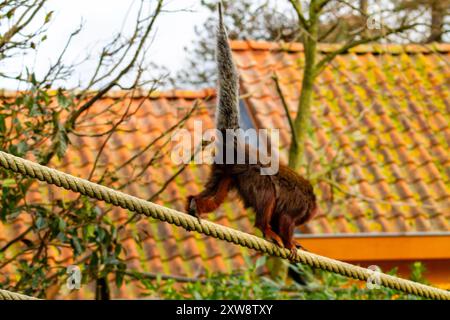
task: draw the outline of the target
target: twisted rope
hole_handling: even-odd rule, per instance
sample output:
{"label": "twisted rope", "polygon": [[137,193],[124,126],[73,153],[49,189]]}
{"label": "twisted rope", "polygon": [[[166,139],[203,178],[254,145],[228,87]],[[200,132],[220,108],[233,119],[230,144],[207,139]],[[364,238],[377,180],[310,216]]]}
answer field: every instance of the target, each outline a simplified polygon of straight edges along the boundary
{"label": "twisted rope", "polygon": [[[199,220],[193,216],[146,201],[138,198],[50,168],[38,164],[0,151],[0,166],[8,170],[28,176],[105,202],[132,211],[182,227],[189,231],[193,230],[218,239],[223,240],[267,254],[289,260],[290,251],[263,239],[234,229],[204,220]],[[374,271],[304,251],[298,249],[293,261],[356,279],[365,281],[374,275]],[[427,298],[450,300],[450,292],[422,284],[377,272],[376,276],[382,286]]]}
{"label": "twisted rope", "polygon": [[17,293],[6,290],[0,289],[0,300],[39,300],[36,298],[32,297]]}

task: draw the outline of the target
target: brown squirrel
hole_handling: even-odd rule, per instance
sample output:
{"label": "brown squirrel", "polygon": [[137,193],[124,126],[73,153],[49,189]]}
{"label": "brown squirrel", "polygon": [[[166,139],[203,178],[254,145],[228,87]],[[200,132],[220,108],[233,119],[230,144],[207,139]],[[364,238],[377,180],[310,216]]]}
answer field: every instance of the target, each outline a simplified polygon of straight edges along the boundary
{"label": "brown squirrel", "polygon": [[[297,245],[293,238],[294,228],[308,221],[316,214],[318,209],[314,192],[310,182],[285,165],[280,164],[278,172],[273,175],[261,175],[261,167],[268,167],[257,160],[256,164],[248,160],[247,163],[239,164],[235,162],[229,164],[224,161],[215,161],[212,165],[211,173],[203,191],[197,195],[188,197],[186,208],[188,213],[198,217],[202,214],[214,211],[223,203],[229,191],[236,190],[246,208],[251,208],[256,212],[255,226],[261,230],[265,238],[291,250],[291,256],[295,254]],[[216,128],[227,138],[217,142],[220,155],[216,156],[216,160],[224,156],[225,150],[231,146],[234,147],[234,155],[236,160],[236,148],[243,148],[247,160],[253,148],[247,144],[238,144],[234,135],[230,140],[229,130],[239,129],[239,95],[238,74],[234,65],[226,31],[223,22],[221,6],[219,1],[219,23],[217,37],[216,59],[217,59],[219,81],[218,96],[218,105],[216,111]]]}

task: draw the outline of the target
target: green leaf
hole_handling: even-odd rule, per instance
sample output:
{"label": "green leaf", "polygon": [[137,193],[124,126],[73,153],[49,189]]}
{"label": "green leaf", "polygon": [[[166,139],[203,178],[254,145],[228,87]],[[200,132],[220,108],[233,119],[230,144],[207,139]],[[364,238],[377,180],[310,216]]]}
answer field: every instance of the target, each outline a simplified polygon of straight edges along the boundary
{"label": "green leaf", "polygon": [[75,250],[75,255],[78,255],[82,253],[83,251],[81,244],[78,238],[77,237],[73,237],[71,240],[72,245]]}
{"label": "green leaf", "polygon": [[17,154],[20,156],[22,156],[27,152],[28,148],[28,147],[25,141],[20,141],[17,145]]}
{"label": "green leaf", "polygon": [[95,233],[95,226],[91,224],[88,224],[84,229],[84,239],[87,240],[92,239],[94,237]]}
{"label": "green leaf", "polygon": [[59,232],[57,236],[57,240],[58,239],[63,242],[67,242],[68,241],[67,239],[67,235],[66,237],[65,233],[61,232]]}
{"label": "green leaf", "polygon": [[44,22],[45,24],[49,22],[51,19],[54,12],[55,11],[50,11],[46,14],[45,18],[45,22]]}
{"label": "green leaf", "polygon": [[96,252],[93,252],[91,256],[90,263],[89,261],[89,266],[91,269],[95,269],[97,266],[99,262],[98,256]]}
{"label": "green leaf", "polygon": [[11,19],[15,13],[16,7],[15,7],[11,9],[6,13],[6,17],[9,19]]}
{"label": "green leaf", "polygon": [[120,262],[117,258],[113,257],[107,257],[105,260],[105,264],[108,265],[119,265],[120,263]]}
{"label": "green leaf", "polygon": [[104,239],[106,235],[105,230],[104,230],[101,228],[100,227],[97,231],[97,240],[98,242],[102,242]]}
{"label": "green leaf", "polygon": [[38,230],[40,230],[46,227],[47,223],[45,219],[43,217],[39,216],[36,220],[36,223],[35,224]]}
{"label": "green leaf", "polygon": [[119,256],[122,250],[122,246],[119,244],[117,244],[115,248],[115,255],[118,256]]}
{"label": "green leaf", "polygon": [[0,133],[4,133],[6,130],[5,116],[4,115],[0,115]]}
{"label": "green leaf", "polygon": [[31,117],[35,117],[41,115],[42,115],[39,109],[39,105],[37,103],[33,103],[30,109],[29,114]]}
{"label": "green leaf", "polygon": [[66,223],[62,218],[58,217],[58,227],[60,231],[64,231],[66,228]]}
{"label": "green leaf", "polygon": [[65,96],[61,90],[58,90],[57,95],[57,101],[59,105],[60,106],[65,109],[67,110],[71,103],[70,99],[69,99]]}
{"label": "green leaf", "polygon": [[255,269],[257,269],[265,265],[266,263],[266,256],[263,256],[257,259]]}
{"label": "green leaf", "polygon": [[[29,80],[33,86],[36,86],[37,85],[37,81],[34,73],[30,73],[32,74],[29,74]],[[34,45],[34,43],[32,43],[32,48]]]}
{"label": "green leaf", "polygon": [[124,273],[122,271],[118,271],[117,270],[115,279],[116,285],[119,289],[122,286],[124,277]]}
{"label": "green leaf", "polygon": [[3,180],[2,180],[1,184],[3,187],[7,187],[14,186],[16,184],[16,180],[14,179],[5,179]]}
{"label": "green leaf", "polygon": [[112,225],[113,223],[111,217],[110,217],[106,215],[105,214],[102,218],[103,222],[109,225]]}

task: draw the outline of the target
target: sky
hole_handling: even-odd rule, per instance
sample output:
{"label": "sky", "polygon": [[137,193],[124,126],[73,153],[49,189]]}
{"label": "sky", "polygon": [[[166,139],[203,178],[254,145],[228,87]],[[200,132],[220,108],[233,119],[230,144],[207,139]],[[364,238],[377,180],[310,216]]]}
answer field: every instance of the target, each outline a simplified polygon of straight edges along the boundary
{"label": "sky", "polygon": [[[76,61],[98,48],[120,30],[123,24],[124,18],[130,7],[134,3],[129,14],[133,22],[133,10],[137,9],[138,1],[134,0],[49,0],[46,6],[46,11],[54,11],[47,33],[48,38],[38,49],[38,53],[29,55],[25,57],[21,56],[7,61],[7,65],[1,65],[2,70],[14,71],[21,66],[27,66],[34,70],[38,75],[46,71],[51,61],[55,61],[63,48],[68,37],[83,21],[83,29],[74,39],[66,55],[65,62]],[[164,12],[157,18],[155,31],[151,36],[152,44],[150,48],[148,60],[165,67],[172,72],[179,70],[186,61],[186,54],[183,48],[195,40],[194,26],[202,24],[209,12],[200,6],[200,0],[166,0],[163,8]],[[75,84],[94,68],[94,62],[78,66],[71,84]],[[10,89],[18,89],[14,83],[10,81],[0,80],[0,87]]]}

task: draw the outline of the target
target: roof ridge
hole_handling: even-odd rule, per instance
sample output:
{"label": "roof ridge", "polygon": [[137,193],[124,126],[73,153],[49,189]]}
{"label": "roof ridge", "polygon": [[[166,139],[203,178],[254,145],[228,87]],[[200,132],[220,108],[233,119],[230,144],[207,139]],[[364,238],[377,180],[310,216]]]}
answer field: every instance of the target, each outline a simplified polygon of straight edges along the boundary
{"label": "roof ridge", "polygon": [[[360,45],[348,50],[348,52],[361,53],[385,53],[398,54],[404,52],[413,54],[416,53],[446,53],[450,52],[450,43],[439,43],[435,42],[428,44],[396,44],[392,43],[388,44],[381,44],[377,43]],[[296,42],[289,43],[283,42],[258,41],[250,40],[231,40],[231,47],[233,51],[248,50],[268,50],[277,51],[300,52],[304,51],[302,43]],[[318,50],[325,53],[332,52],[341,47],[341,44],[331,43],[320,43],[318,46]]]}
{"label": "roof ridge", "polygon": [[[152,99],[158,99],[162,98],[173,99],[203,99],[211,97],[215,97],[217,91],[213,88],[204,88],[206,89],[194,90],[185,90],[175,89],[159,91],[155,91],[151,92],[149,98]],[[109,98],[120,98],[131,94],[131,90],[113,90],[104,95],[104,97]],[[0,97],[7,98],[12,98],[16,97],[20,93],[28,91],[26,90],[16,90],[0,89]],[[143,89],[137,89],[133,94],[133,98],[138,98],[147,97],[149,93],[149,90]],[[56,95],[57,91],[56,89],[50,89],[46,91],[51,95]],[[93,90],[88,92],[90,94],[94,94],[98,91]]]}

